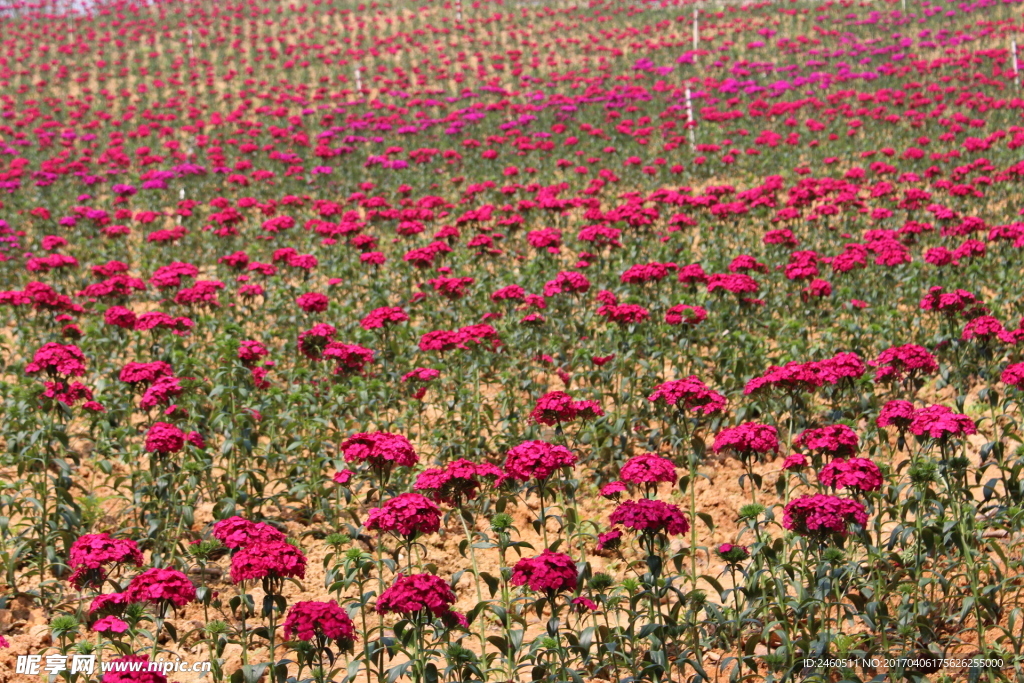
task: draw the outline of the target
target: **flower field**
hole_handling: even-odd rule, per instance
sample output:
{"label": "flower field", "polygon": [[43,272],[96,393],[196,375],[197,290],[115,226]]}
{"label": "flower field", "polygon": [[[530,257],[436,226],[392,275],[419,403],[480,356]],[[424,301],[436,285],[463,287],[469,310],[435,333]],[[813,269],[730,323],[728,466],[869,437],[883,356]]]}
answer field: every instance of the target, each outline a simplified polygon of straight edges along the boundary
{"label": "flower field", "polygon": [[[196,672],[108,671],[101,663],[209,662],[212,683],[723,681],[1024,681],[1024,102],[1015,35],[1024,31],[1024,7],[1018,0],[746,3],[442,1],[121,0],[67,5],[6,3],[0,22],[0,683],[161,683],[200,680]],[[69,664],[92,655],[95,670]]]}

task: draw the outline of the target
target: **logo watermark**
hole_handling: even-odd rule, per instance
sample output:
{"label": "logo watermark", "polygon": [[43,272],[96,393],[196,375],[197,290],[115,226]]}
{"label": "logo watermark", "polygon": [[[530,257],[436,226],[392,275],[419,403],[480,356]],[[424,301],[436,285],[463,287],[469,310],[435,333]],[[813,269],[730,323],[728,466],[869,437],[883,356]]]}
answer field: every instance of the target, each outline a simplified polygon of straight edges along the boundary
{"label": "logo watermark", "polygon": [[178,672],[189,673],[205,673],[211,671],[211,663],[207,661],[188,662],[181,660],[164,660],[160,658],[153,661],[99,661],[96,655],[73,654],[68,656],[56,654],[52,655],[18,655],[16,662],[16,673],[26,675],[55,675],[65,671],[86,674],[116,672],[156,672],[165,675]]}

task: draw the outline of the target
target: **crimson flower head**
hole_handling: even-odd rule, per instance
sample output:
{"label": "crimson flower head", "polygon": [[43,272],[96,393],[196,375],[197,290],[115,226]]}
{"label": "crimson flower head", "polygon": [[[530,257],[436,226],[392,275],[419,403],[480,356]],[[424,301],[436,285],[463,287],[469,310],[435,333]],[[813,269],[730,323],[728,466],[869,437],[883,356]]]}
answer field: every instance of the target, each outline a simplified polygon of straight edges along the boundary
{"label": "crimson flower head", "polygon": [[561,468],[574,466],[577,461],[576,457],[567,447],[554,445],[538,440],[524,442],[514,447],[508,451],[504,468],[507,475],[520,481],[526,481],[533,479],[544,481]]}
{"label": "crimson flower head", "polygon": [[749,550],[744,546],[736,545],[727,543],[723,543],[716,549],[716,553],[721,559],[730,564],[734,565],[744,561],[749,558]]}
{"label": "crimson flower head", "polygon": [[599,533],[596,546],[598,550],[615,550],[619,548],[621,543],[622,532],[617,529],[613,529],[607,532]]}
{"label": "crimson flower head", "polygon": [[676,482],[675,468],[672,461],[652,453],[645,453],[631,458],[625,463],[620,471],[620,477],[622,481],[637,484],[655,484],[663,482]]}
{"label": "crimson flower head", "polygon": [[510,582],[514,585],[521,586],[526,585],[532,590],[538,592],[545,592],[551,594],[562,591],[572,591],[576,589],[578,572],[575,564],[569,555],[548,550],[544,550],[541,555],[531,558],[521,558],[513,568],[513,573]]}
{"label": "crimson flower head", "polygon": [[613,481],[602,487],[599,492],[602,496],[609,499],[618,500],[619,496],[627,491],[626,484],[622,481]]}
{"label": "crimson flower head", "polygon": [[779,446],[777,432],[774,427],[752,422],[748,422],[733,427],[724,429],[716,435],[712,448],[716,454],[727,449],[738,455],[742,460],[756,454],[766,454],[770,452],[778,452]]}
{"label": "crimson flower head", "polygon": [[781,468],[786,471],[797,471],[804,467],[808,464],[805,456],[799,453],[795,453],[786,457]]}
{"label": "crimson flower head", "polygon": [[717,414],[725,410],[727,402],[724,396],[710,389],[695,375],[692,375],[680,380],[670,381],[657,386],[652,394],[647,399],[654,403],[661,402],[669,406],[706,416]]}
{"label": "crimson flower head", "polygon": [[238,516],[233,517],[215,522],[212,528],[212,535],[230,549],[242,548],[263,541],[285,541],[286,535],[267,523],[255,523]]}
{"label": "crimson flower head", "polygon": [[950,408],[940,405],[933,405],[916,411],[913,421],[910,426],[910,431],[918,436],[924,436],[938,440],[945,440],[949,437],[963,436],[977,433],[975,422],[969,416],[952,412]]}
{"label": "crimson flower head", "polygon": [[381,507],[370,509],[365,525],[367,529],[391,532],[410,539],[420,535],[436,532],[440,526],[440,511],[436,504],[421,494],[417,493],[405,493],[388,500]]}
{"label": "crimson flower head", "polygon": [[782,366],[771,365],[762,375],[749,380],[744,389],[744,394],[748,395],[773,389],[792,392],[806,391],[810,392],[820,387],[823,382],[822,374],[817,363],[805,363],[789,362]]}
{"label": "crimson flower head", "polygon": [[836,424],[818,428],[805,430],[796,436],[793,443],[798,446],[810,451],[825,454],[834,458],[846,458],[855,454],[859,447],[859,437],[849,426],[841,424]]}
{"label": "crimson flower head", "polygon": [[891,347],[881,352],[870,364],[878,369],[875,374],[875,381],[900,381],[906,378],[913,378],[920,374],[929,375],[938,371],[938,364],[934,356],[927,349],[918,345],[908,344],[901,346]]}
{"label": "crimson flower head", "polygon": [[283,626],[284,637],[305,641],[315,640],[334,641],[347,651],[357,639],[354,623],[345,611],[332,599],[330,602],[304,601],[296,602],[290,609]]}
{"label": "crimson flower head", "polygon": [[161,361],[157,361],[149,363],[130,362],[124,366],[120,372],[119,377],[120,381],[130,384],[151,384],[164,377],[173,377],[174,373],[172,368],[168,363]]}
{"label": "crimson flower head", "polygon": [[251,367],[260,361],[264,357],[270,353],[261,342],[253,340],[245,340],[240,343],[237,354],[238,359],[247,367]]}
{"label": "crimson flower head", "polygon": [[683,325],[695,326],[707,319],[707,311],[703,307],[681,304],[672,307],[666,311],[665,320],[667,324],[676,326]]}
{"label": "crimson flower head", "polygon": [[362,372],[374,359],[374,351],[355,344],[349,344],[338,342],[329,342],[323,351],[321,357],[335,360],[337,364],[334,374],[346,374]]}
{"label": "crimson flower head", "polygon": [[321,323],[299,334],[298,341],[298,348],[303,355],[312,360],[318,360],[326,346],[333,341],[336,330],[333,326],[325,323]]}
{"label": "crimson flower head", "polygon": [[540,398],[530,416],[531,420],[540,424],[552,425],[571,422],[576,416],[575,403],[570,395],[561,391],[554,391],[546,394]]}
{"label": "crimson flower head", "polygon": [[379,596],[376,605],[376,611],[381,614],[392,613],[411,615],[423,612],[429,612],[435,616],[442,617],[450,612],[450,606],[456,601],[456,597],[448,583],[439,577],[428,573],[406,575],[398,574],[394,583]]}
{"label": "crimson flower head", "polygon": [[916,411],[912,403],[908,401],[900,400],[891,400],[883,406],[876,421],[878,427],[894,426],[898,428],[901,432],[908,428],[914,420]]}
{"label": "crimson flower head", "polygon": [[187,576],[178,570],[161,568],[152,568],[134,577],[124,592],[127,602],[144,602],[157,603],[168,602],[180,607],[196,600],[196,593],[195,588]]}
{"label": "crimson flower head", "polygon": [[308,313],[322,312],[327,310],[329,303],[328,297],[321,293],[311,292],[300,295],[296,300],[296,303],[301,310]]}
{"label": "crimson flower head", "polygon": [[361,327],[366,330],[380,329],[409,320],[408,314],[400,307],[382,307],[373,310],[362,319],[360,323]]}
{"label": "crimson flower head", "polygon": [[173,424],[162,422],[156,422],[151,427],[146,437],[145,448],[147,452],[165,455],[180,451],[184,446],[186,439],[185,433]]}
{"label": "crimson flower head", "polygon": [[129,624],[113,615],[108,615],[94,622],[90,627],[94,632],[106,634],[121,634],[127,632],[129,628]]}
{"label": "crimson flower head", "polygon": [[104,567],[109,564],[130,563],[140,567],[143,562],[143,557],[135,541],[128,539],[116,539],[105,533],[82,535],[70,547],[68,565],[75,569],[68,581],[79,590],[84,585],[101,585],[105,577]]}
{"label": "crimson flower head", "polygon": [[627,528],[643,534],[653,535],[660,534],[676,535],[685,534],[689,529],[689,522],[678,507],[659,500],[647,499],[629,500],[620,503],[612,513],[609,520],[612,525],[621,525]]}
{"label": "crimson flower head", "polygon": [[847,460],[836,460],[825,465],[818,473],[818,479],[823,485],[837,489],[845,488],[857,492],[869,492],[879,490],[883,483],[883,478],[880,470],[874,462],[868,459],[855,457]]}
{"label": "crimson flower head", "polygon": [[368,463],[370,467],[377,470],[388,471],[394,466],[413,467],[419,459],[408,439],[401,435],[385,432],[355,433],[342,442],[339,449],[343,454],[346,462],[362,461]]}
{"label": "crimson flower head", "polygon": [[635,324],[648,320],[650,317],[650,312],[645,308],[636,304],[605,304],[597,308],[596,314],[620,325]]}
{"label": "crimson flower head", "polygon": [[423,491],[435,501],[454,507],[460,506],[463,501],[475,499],[483,477],[491,477],[497,480],[503,476],[502,470],[491,463],[474,463],[465,459],[459,459],[448,463],[444,468],[433,468],[425,470],[417,478],[413,488],[419,491]]}
{"label": "crimson flower head", "polygon": [[868,519],[864,506],[859,501],[828,495],[817,494],[803,496],[793,500],[784,507],[783,527],[801,535],[823,539],[833,535],[844,536],[848,534],[848,526],[852,524],[865,525]]}
{"label": "crimson flower head", "polygon": [[562,271],[557,274],[554,280],[548,281],[544,286],[543,290],[544,296],[549,298],[562,293],[567,293],[574,294],[587,292],[591,285],[588,279],[582,273],[571,271]]}
{"label": "crimson flower head", "polygon": [[230,574],[232,583],[236,584],[247,580],[264,579],[305,578],[306,558],[300,550],[286,541],[278,540],[263,540],[244,547],[232,556]]}
{"label": "crimson flower head", "polygon": [[1001,381],[1006,385],[1015,387],[1019,390],[1024,388],[1024,363],[1016,363],[1007,366],[1001,374]]}
{"label": "crimson flower head", "polygon": [[51,342],[45,344],[35,352],[33,360],[25,366],[25,372],[30,375],[45,372],[52,376],[74,377],[85,375],[86,361],[84,353],[75,345],[65,345]]}

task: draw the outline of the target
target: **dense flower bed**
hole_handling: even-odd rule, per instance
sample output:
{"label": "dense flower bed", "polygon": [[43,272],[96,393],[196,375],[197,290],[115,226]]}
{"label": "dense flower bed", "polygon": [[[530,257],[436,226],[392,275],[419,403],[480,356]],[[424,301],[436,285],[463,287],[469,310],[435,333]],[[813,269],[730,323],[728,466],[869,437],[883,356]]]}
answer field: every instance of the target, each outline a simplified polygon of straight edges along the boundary
{"label": "dense flower bed", "polygon": [[[671,1],[541,5],[497,0],[437,4],[239,1],[222,3],[104,2],[70,13],[16,3],[0,15],[0,345],[3,349],[0,470],[0,604],[46,620],[51,636],[39,642],[26,620],[0,618],[0,668],[18,654],[97,654],[101,660],[210,659],[214,682],[692,680],[923,679],[1018,680],[1024,673],[1019,581],[1024,481],[1019,393],[1024,387],[1022,278],[1024,109],[1013,36],[1023,28],[1020,2],[789,2],[707,7]],[[67,683],[165,683],[164,673],[64,672]]]}

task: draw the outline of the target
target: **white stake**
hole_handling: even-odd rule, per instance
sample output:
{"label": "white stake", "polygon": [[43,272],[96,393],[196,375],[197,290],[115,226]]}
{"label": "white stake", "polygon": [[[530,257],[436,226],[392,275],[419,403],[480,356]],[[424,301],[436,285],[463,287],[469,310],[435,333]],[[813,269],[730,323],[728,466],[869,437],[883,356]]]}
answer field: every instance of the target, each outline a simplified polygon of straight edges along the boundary
{"label": "white stake", "polygon": [[355,76],[356,88],[358,92],[362,93],[362,87],[361,70],[358,64],[355,67]]}
{"label": "white stake", "polygon": [[688,85],[685,90],[687,121],[687,125],[689,136],[691,151],[692,153],[695,149],[695,136],[693,110],[692,105],[691,92]]}
{"label": "white stake", "polygon": [[1019,69],[1017,45],[1015,38],[1011,38],[1011,46],[1012,64],[1014,75],[1014,80],[1015,86],[1019,86]]}
{"label": "white stake", "polygon": [[461,0],[456,0],[456,14],[457,22],[460,23],[462,22],[462,5]]}
{"label": "white stake", "polygon": [[698,48],[699,39],[698,16],[698,10],[696,4],[694,4],[692,12],[692,48],[695,52]]}

